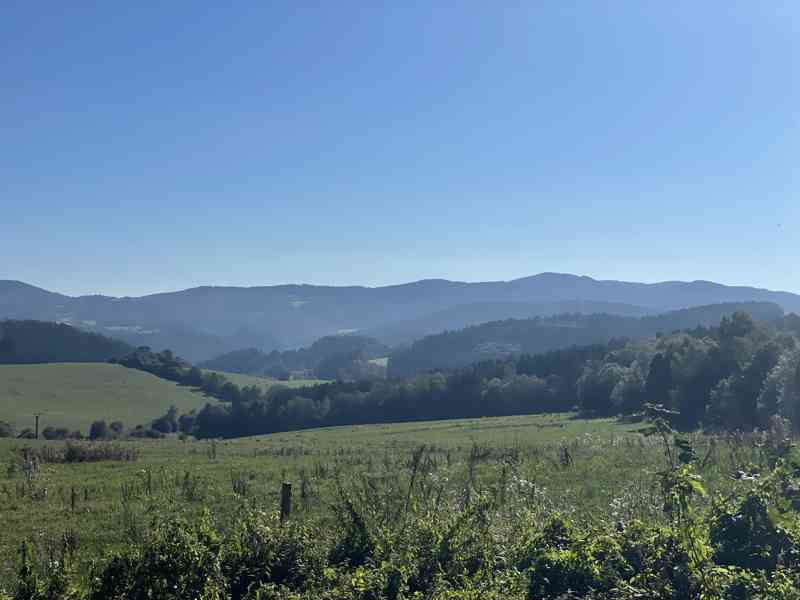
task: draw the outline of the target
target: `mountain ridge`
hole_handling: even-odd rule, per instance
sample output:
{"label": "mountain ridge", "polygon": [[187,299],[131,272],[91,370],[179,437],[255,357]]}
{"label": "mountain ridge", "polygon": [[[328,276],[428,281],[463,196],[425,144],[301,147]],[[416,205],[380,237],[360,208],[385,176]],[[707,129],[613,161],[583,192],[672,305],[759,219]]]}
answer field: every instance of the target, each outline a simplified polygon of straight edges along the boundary
{"label": "mountain ridge", "polygon": [[[659,312],[725,302],[775,302],[788,312],[800,312],[800,294],[747,286],[729,286],[704,280],[645,283],[596,279],[587,276],[547,272],[507,281],[470,282],[430,279],[386,286],[319,286],[308,284],[285,284],[265,286],[203,286],[140,296],[113,297],[101,295],[67,296],[15,280],[0,281],[0,318],[51,320],[63,322],[122,339],[133,345],[150,345],[157,349],[168,347],[195,362],[232,350],[252,346],[266,351],[301,347],[321,337],[344,332],[358,332],[374,336],[376,332],[391,330],[394,343],[403,337],[395,334],[413,322],[421,324],[417,331],[409,331],[406,337],[476,323],[485,318],[498,319],[519,315],[520,304],[547,306],[537,312],[550,315],[571,310],[571,305],[585,303],[584,312],[597,312],[600,305],[633,307],[623,311]],[[454,323],[453,312],[465,314]],[[493,305],[493,309],[480,310],[480,305]]]}
{"label": "mountain ridge", "polygon": [[128,295],[116,296],[101,294],[84,294],[72,295],[50,290],[44,287],[13,279],[0,279],[0,293],[5,285],[14,285],[69,299],[98,298],[113,300],[139,300],[152,297],[159,297],[183,294],[189,292],[204,290],[235,290],[254,291],[302,289],[339,290],[365,290],[369,291],[404,288],[426,284],[439,284],[467,286],[509,285],[532,281],[543,281],[547,279],[566,279],[597,284],[628,285],[649,287],[701,285],[701,284],[729,290],[743,290],[779,294],[796,297],[800,300],[800,293],[778,290],[754,285],[736,284],[726,284],[705,279],[685,280],[669,280],[653,282],[640,282],[621,279],[602,279],[589,276],[551,271],[546,271],[531,275],[507,280],[467,281],[442,278],[428,278],[401,283],[371,286],[367,285],[342,285],[295,283],[241,286],[208,284],[173,290],[133,296]]}

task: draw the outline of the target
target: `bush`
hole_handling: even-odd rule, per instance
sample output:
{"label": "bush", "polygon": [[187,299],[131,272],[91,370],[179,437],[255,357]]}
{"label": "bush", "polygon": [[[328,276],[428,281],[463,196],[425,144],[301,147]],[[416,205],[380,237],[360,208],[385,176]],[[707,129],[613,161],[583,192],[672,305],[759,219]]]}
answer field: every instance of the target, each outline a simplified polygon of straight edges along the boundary
{"label": "bush", "polygon": [[[294,597],[281,594],[273,596],[267,590],[311,591],[320,587],[326,565],[324,558],[325,552],[310,529],[291,523],[282,525],[276,517],[257,512],[250,512],[237,521],[236,527],[223,538],[215,531],[207,514],[193,521],[177,519],[158,524],[140,550],[133,548],[111,559],[96,577],[90,600],[126,600],[130,598],[157,598],[163,600],[182,600],[189,597],[207,600]],[[254,590],[262,590],[264,595],[254,594]]]}
{"label": "bush", "polygon": [[156,419],[152,423],[152,429],[164,434],[168,434],[176,432],[179,430],[178,423],[178,412],[176,406],[171,406],[168,410],[166,414]]}
{"label": "bush", "polygon": [[42,436],[47,440],[62,440],[67,439],[70,435],[70,431],[66,428],[56,428],[49,426],[44,428],[42,432]]}
{"label": "bush", "polygon": [[97,420],[92,423],[90,427],[89,434],[89,438],[92,440],[99,440],[108,439],[110,436],[110,430],[105,420]]}
{"label": "bush", "polygon": [[587,595],[590,591],[607,592],[633,575],[633,569],[624,558],[620,544],[613,536],[599,535],[581,540],[568,549],[546,547],[538,553],[531,568],[529,598],[556,598],[570,591],[580,595]]}
{"label": "bush", "polygon": [[19,450],[20,457],[29,456],[41,463],[71,463],[113,461],[132,462],[139,459],[139,449],[131,445],[74,443],[69,441],[61,447],[47,446],[35,449],[25,448]]}
{"label": "bush", "polygon": [[196,415],[195,410],[191,412],[180,416],[178,420],[178,431],[184,434],[192,434],[194,430],[195,426],[196,419]]}
{"label": "bush", "polygon": [[738,505],[718,504],[712,516],[710,538],[713,545],[715,562],[721,565],[738,567],[743,569],[752,570],[774,571],[780,563],[796,566],[800,557],[800,546],[780,523],[780,515],[770,505],[769,499],[763,490],[754,490]]}
{"label": "bush", "polygon": [[35,432],[30,428],[24,428],[17,436],[18,439],[35,439],[36,437]]}
{"label": "bush", "polygon": [[240,521],[237,528],[225,541],[222,559],[222,569],[229,586],[229,597],[234,600],[243,599],[249,589],[271,584],[295,590],[312,590],[322,583],[322,576],[326,566],[324,545],[320,544],[317,536],[307,527],[290,522],[282,525],[276,516],[252,511]]}
{"label": "bush", "polygon": [[135,428],[134,430],[129,433],[129,437],[134,438],[160,439],[164,437],[165,435],[159,431],[147,427],[147,429],[140,425]]}
{"label": "bush", "polygon": [[0,421],[0,438],[6,438],[14,436],[14,430],[12,426],[8,423],[4,421]]}
{"label": "bush", "polygon": [[375,549],[374,542],[361,513],[349,498],[343,498],[342,504],[339,508],[339,519],[344,525],[344,534],[331,551],[329,559],[332,564],[344,564],[355,567],[363,565],[372,557]]}
{"label": "bush", "polygon": [[195,598],[203,600],[223,600],[225,584],[221,568],[220,557],[221,547],[219,538],[212,528],[208,518],[204,517],[195,522],[177,520],[157,525],[140,553],[133,549],[127,554],[113,558],[97,577],[89,600],[127,600],[131,598],[157,598],[161,600],[183,600],[187,598]]}

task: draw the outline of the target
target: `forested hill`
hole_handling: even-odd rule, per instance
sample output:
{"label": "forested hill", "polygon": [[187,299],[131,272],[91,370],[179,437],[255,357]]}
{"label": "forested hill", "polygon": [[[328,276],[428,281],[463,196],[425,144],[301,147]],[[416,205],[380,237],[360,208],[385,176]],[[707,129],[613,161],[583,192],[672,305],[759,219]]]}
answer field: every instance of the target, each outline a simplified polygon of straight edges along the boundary
{"label": "forested hill", "polygon": [[371,359],[388,356],[389,347],[370,337],[355,335],[324,336],[309,347],[291,351],[265,353],[253,348],[231,352],[199,364],[201,368],[219,371],[284,378],[293,372],[301,372],[325,379],[337,379],[342,369],[357,369],[361,372],[369,368],[366,363]]}
{"label": "forested hill", "polygon": [[[800,432],[800,318],[794,315],[761,324],[739,311],[713,327],[695,327],[689,330],[631,340],[616,339],[609,342],[481,362],[457,369],[392,379],[351,382],[337,381],[300,390],[275,385],[264,391],[257,387],[241,388],[212,380],[216,374],[205,375],[201,384],[206,392],[225,401],[181,417],[181,431],[201,437],[234,437],[321,426],[492,416],[578,410],[585,415],[602,416],[627,415],[633,418],[650,404],[659,404],[672,411],[674,424],[686,429],[702,427],[738,430],[768,427],[775,415],[787,420]],[[202,372],[192,368],[183,376],[201,378]]]}
{"label": "forested hill", "polygon": [[112,358],[125,355],[132,351],[132,347],[123,342],[97,334],[85,332],[64,324],[27,320],[23,321],[7,320],[0,322],[0,364],[20,364],[62,362],[104,362]]}
{"label": "forested hill", "polygon": [[543,303],[517,302],[477,302],[461,304],[438,311],[417,319],[393,321],[382,326],[366,331],[366,333],[392,346],[407,344],[429,335],[435,335],[447,330],[455,330],[474,325],[506,319],[525,319],[569,313],[587,314],[597,314],[601,313],[624,316],[635,317],[657,314],[664,311],[622,303],[574,300]]}
{"label": "forested hill", "polygon": [[709,326],[719,322],[723,317],[739,312],[749,313],[756,321],[773,321],[783,317],[783,309],[775,303],[731,303],[703,306],[639,318],[602,314],[587,315],[567,314],[544,318],[512,319],[491,322],[426,337],[413,343],[410,347],[393,352],[389,361],[388,373],[390,377],[407,376],[434,369],[457,368],[476,362],[525,353],[533,354],[570,346],[605,343],[614,338],[638,338],[701,326]]}

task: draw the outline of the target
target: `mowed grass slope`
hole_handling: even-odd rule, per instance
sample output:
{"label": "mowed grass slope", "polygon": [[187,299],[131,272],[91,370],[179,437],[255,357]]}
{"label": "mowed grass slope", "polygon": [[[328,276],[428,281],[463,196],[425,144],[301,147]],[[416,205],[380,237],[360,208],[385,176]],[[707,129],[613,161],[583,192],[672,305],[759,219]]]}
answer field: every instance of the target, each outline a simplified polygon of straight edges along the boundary
{"label": "mowed grass slope", "polygon": [[592,436],[608,439],[631,434],[641,428],[642,424],[623,424],[615,419],[580,419],[570,414],[539,414],[518,416],[409,422],[327,427],[228,440],[224,443],[230,449],[245,454],[266,448],[301,448],[334,453],[356,449],[360,452],[404,451],[424,445],[450,450],[465,450],[476,444],[492,448],[525,447],[544,444],[556,444]]}
{"label": "mowed grass slope", "polygon": [[171,405],[175,405],[181,413],[202,406],[211,400],[202,394],[144,372],[115,365],[99,363],[57,363],[29,365],[0,365],[0,420],[9,422],[17,428],[33,427],[33,413],[42,413],[40,428],[51,426],[81,430],[85,435],[92,421],[97,419],[120,420],[129,428],[145,423],[165,413]]}

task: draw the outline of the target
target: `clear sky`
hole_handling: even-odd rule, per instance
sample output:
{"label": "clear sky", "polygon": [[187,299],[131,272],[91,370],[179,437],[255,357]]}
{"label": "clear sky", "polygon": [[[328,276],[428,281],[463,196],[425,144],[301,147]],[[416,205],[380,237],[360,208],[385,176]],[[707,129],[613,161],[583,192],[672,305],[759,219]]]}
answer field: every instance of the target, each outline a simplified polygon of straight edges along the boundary
{"label": "clear sky", "polygon": [[691,1],[313,2],[32,2],[11,0],[0,3],[0,278],[18,279],[64,293],[140,294],[204,284],[256,285],[292,282],[375,285],[435,277],[473,281],[507,279],[548,270],[627,280],[705,279],[800,291],[800,2]]}

